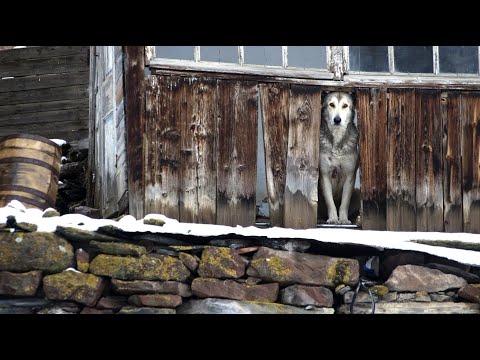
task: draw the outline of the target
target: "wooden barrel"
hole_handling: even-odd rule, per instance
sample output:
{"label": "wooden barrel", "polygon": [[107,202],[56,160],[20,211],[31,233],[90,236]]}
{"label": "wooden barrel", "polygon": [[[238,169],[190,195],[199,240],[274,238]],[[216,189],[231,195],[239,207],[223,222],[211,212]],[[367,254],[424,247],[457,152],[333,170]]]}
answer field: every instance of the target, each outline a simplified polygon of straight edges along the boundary
{"label": "wooden barrel", "polygon": [[0,207],[4,207],[12,200],[19,200],[26,208],[37,208],[43,210],[49,207],[54,207],[55,205],[58,188],[58,180],[60,171],[61,157],[61,147],[55,143],[41,136],[26,134],[14,134],[0,138]]}

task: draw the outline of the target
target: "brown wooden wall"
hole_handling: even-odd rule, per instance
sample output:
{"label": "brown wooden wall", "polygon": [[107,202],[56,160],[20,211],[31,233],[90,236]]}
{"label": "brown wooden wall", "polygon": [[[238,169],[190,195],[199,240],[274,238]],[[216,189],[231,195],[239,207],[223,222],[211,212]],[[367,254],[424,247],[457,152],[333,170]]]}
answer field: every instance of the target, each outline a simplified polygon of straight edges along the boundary
{"label": "brown wooden wall", "polygon": [[31,47],[0,51],[0,137],[15,133],[27,133],[39,135],[49,138],[57,138],[66,140],[74,147],[88,148],[88,122],[89,100],[88,86],[89,82],[89,47],[77,46],[57,46],[53,47]]}

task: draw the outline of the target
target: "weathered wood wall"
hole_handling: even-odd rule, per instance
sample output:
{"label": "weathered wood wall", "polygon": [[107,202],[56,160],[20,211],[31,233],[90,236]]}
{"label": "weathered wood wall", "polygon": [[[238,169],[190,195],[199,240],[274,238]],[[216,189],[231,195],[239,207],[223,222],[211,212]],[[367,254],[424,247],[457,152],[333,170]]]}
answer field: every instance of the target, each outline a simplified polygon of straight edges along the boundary
{"label": "weathered wood wall", "polygon": [[89,80],[89,47],[83,46],[58,46],[48,47],[42,46],[0,51],[0,137],[15,133],[27,133],[39,135],[49,138],[57,138],[66,140],[75,148],[88,148]]}

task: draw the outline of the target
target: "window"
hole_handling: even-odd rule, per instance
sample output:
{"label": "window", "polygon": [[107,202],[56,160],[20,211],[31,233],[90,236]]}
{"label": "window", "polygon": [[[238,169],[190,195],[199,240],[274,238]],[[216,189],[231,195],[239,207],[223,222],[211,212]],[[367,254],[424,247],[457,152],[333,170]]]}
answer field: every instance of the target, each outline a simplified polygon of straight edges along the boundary
{"label": "window", "polygon": [[349,50],[350,50],[350,69],[356,71],[379,72],[389,72],[388,59],[388,46],[351,46]]}
{"label": "window", "polygon": [[479,67],[479,48],[476,46],[439,46],[439,69],[440,73],[460,73],[477,74]]}

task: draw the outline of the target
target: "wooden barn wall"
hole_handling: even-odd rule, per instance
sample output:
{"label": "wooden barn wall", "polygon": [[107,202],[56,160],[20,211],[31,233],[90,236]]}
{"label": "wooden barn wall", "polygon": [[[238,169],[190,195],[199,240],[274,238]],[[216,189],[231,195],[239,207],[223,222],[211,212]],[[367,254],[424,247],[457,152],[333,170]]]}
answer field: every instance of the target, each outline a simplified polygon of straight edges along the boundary
{"label": "wooden barn wall", "polygon": [[42,46],[0,51],[0,137],[15,133],[27,133],[39,135],[49,138],[57,138],[66,140],[75,148],[88,148],[89,90],[89,47],[83,46]]}
{"label": "wooden barn wall", "polygon": [[95,48],[96,55],[95,59],[95,73],[92,82],[92,92],[95,96],[94,117],[91,124],[94,140],[91,144],[91,152],[95,158],[95,167],[92,171],[94,179],[94,206],[102,210],[102,216],[106,217],[125,212],[128,207],[126,141],[123,82],[123,52],[120,46],[103,46]]}

